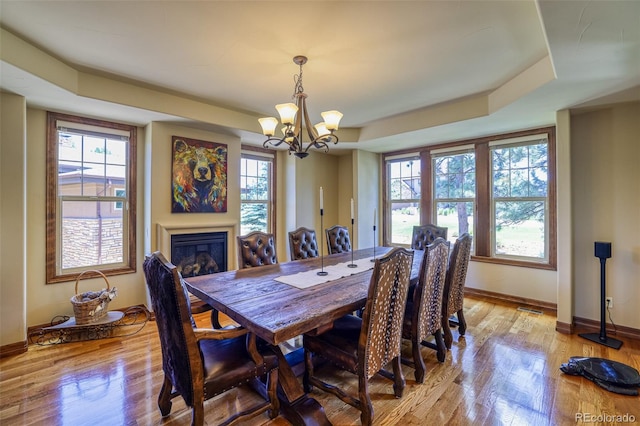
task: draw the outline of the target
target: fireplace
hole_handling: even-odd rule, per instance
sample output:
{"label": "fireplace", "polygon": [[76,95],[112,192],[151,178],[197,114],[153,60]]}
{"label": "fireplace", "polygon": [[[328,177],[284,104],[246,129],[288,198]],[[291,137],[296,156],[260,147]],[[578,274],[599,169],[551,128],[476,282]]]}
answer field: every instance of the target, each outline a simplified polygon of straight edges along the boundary
{"label": "fireplace", "polygon": [[192,233],[171,235],[171,263],[175,265],[183,277],[190,277],[226,271],[227,269],[227,244],[228,232],[202,232],[200,233]]}

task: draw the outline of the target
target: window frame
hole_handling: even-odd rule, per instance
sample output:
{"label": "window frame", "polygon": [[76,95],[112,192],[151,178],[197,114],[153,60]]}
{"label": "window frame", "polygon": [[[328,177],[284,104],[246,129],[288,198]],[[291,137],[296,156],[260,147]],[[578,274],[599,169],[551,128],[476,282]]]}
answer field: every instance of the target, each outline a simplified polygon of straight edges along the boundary
{"label": "window frame", "polygon": [[[267,233],[276,234],[276,191],[277,161],[276,153],[272,150],[265,149],[253,146],[242,145],[241,150],[241,162],[244,158],[262,161],[267,161],[271,163],[271,167],[269,181],[269,200],[266,202],[268,215],[267,222]],[[242,204],[262,204],[262,202],[251,200],[243,200],[240,198],[240,218],[239,225],[241,235],[242,233]],[[239,175],[241,179],[242,168],[240,163],[239,171]],[[242,189],[242,185],[240,181],[240,192]]]}
{"label": "window frame", "polygon": [[[396,156],[391,156],[386,158],[383,164],[385,188],[384,195],[384,205],[383,209],[384,213],[383,222],[383,240],[388,241],[387,245],[391,245],[409,248],[411,245],[411,240],[408,244],[394,243],[391,242],[392,236],[392,204],[400,202],[413,203],[417,203],[420,209],[423,207],[421,202],[423,189],[423,182],[421,181],[420,193],[418,198],[409,198],[391,199],[391,177],[390,168],[392,163],[396,163],[410,161],[420,161],[420,177],[422,180],[422,174],[424,170],[421,155],[417,152],[413,152]],[[420,215],[419,224],[422,220],[423,214],[421,209]]]}
{"label": "window frame", "polygon": [[[119,123],[65,114],[53,112],[47,112],[47,128],[46,183],[47,187],[46,196],[46,283],[50,284],[69,281],[75,279],[80,271],[89,270],[98,270],[108,276],[131,273],[135,273],[137,269],[136,260],[136,202],[137,196],[136,187],[137,163],[137,127]],[[126,178],[127,185],[126,194],[127,211],[123,213],[123,220],[127,220],[123,225],[123,247],[125,251],[122,262],[112,267],[108,265],[96,265],[74,268],[69,272],[65,272],[57,267],[62,261],[60,233],[61,220],[60,197],[58,193],[58,148],[59,144],[57,122],[61,121],[128,132],[129,136],[127,153]],[[111,196],[100,197],[100,202],[114,203],[122,198]],[[69,198],[89,201],[89,197],[75,196]]]}
{"label": "window frame", "polygon": [[[453,152],[466,145],[472,145],[475,151],[476,165],[476,190],[474,228],[474,252],[470,260],[481,262],[549,270],[557,270],[557,206],[556,155],[555,126],[550,126],[477,138],[424,146],[418,149],[422,162],[421,223],[435,223],[435,209],[433,196],[432,153],[442,153],[449,149]],[[546,136],[548,146],[547,153],[547,224],[548,232],[547,239],[548,257],[547,261],[534,261],[511,257],[497,257],[492,254],[492,227],[493,215],[491,153],[490,144],[511,139],[533,140],[540,135]],[[409,150],[385,153],[382,157],[383,182],[388,189],[388,177],[386,173],[386,163],[388,158],[398,158],[402,155],[410,156],[416,152],[416,148]],[[383,220],[385,224],[389,221],[387,191],[385,190],[383,198],[385,216]],[[391,245],[389,232],[386,226],[382,241],[386,245]]]}

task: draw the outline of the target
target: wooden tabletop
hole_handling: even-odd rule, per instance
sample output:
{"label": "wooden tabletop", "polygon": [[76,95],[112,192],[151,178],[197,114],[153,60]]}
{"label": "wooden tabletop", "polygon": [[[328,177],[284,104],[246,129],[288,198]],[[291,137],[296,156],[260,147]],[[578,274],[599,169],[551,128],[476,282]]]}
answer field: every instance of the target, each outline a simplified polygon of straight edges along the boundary
{"label": "wooden tabletop", "polygon": [[[351,261],[351,253],[341,253],[318,258],[308,259],[212,274],[185,279],[189,291],[268,342],[275,345],[318,328],[331,324],[335,319],[352,312],[364,306],[372,273],[370,270],[304,289],[300,289],[274,280],[282,275],[290,275],[339,263]],[[415,250],[411,278],[412,284],[417,281],[419,266],[424,252]],[[354,260],[374,256],[373,248],[353,251]],[[375,254],[377,258],[389,251],[391,247],[376,247]]]}

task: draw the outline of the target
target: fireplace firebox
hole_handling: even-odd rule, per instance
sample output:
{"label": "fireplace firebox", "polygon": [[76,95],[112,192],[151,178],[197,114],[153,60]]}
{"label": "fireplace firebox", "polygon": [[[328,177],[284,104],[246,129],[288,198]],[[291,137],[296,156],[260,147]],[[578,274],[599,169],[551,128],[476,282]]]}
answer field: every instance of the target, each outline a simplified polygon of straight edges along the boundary
{"label": "fireplace firebox", "polygon": [[190,277],[226,271],[227,269],[227,232],[208,232],[210,233],[180,234],[171,236],[171,261],[176,267],[183,277]]}

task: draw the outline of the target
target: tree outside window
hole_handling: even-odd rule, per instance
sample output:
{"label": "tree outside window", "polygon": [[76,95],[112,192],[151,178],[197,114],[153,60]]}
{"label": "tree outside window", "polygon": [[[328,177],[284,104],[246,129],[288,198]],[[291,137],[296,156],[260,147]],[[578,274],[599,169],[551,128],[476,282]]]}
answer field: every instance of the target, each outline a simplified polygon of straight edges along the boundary
{"label": "tree outside window", "polygon": [[271,232],[272,228],[271,222],[272,220],[272,170],[273,158],[256,156],[243,153],[241,159],[241,234],[245,235],[252,231]]}
{"label": "tree outside window", "polygon": [[436,225],[448,228],[447,238],[453,242],[464,233],[474,234],[474,211],[476,192],[476,175],[475,154],[472,150],[468,152],[444,154],[432,157],[433,166],[434,202]]}
{"label": "tree outside window", "polygon": [[538,260],[548,259],[547,238],[547,222],[548,208],[547,204],[548,184],[548,146],[545,139],[524,145],[506,146],[497,146],[492,149],[492,196],[494,216],[494,222],[492,239],[493,251],[496,256],[512,256],[532,258]]}

